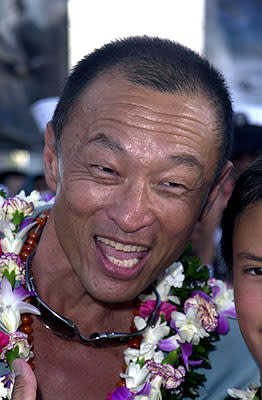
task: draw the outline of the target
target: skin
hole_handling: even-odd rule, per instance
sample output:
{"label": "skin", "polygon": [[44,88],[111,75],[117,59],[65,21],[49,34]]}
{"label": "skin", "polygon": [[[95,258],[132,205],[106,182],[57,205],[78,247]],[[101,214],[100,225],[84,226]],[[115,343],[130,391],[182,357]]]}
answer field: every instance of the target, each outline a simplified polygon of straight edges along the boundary
{"label": "skin", "polygon": [[190,241],[192,245],[192,255],[200,257],[203,263],[204,264],[213,265],[215,260],[217,244],[216,239],[216,234],[221,222],[222,215],[232,191],[232,179],[228,178],[221,189],[217,197],[208,213],[200,218],[195,226],[191,236]]}
{"label": "skin", "polygon": [[[78,104],[63,130],[58,155],[55,149],[55,142],[52,124],[48,124],[44,157],[47,183],[56,194],[55,204],[46,225],[32,263],[32,269],[37,289],[43,300],[58,312],[76,323],[81,331],[87,336],[96,331],[101,333],[109,330],[129,331],[134,305],[130,301],[143,291],[163,269],[180,256],[201,212],[215,200],[220,186],[232,167],[230,163],[226,164],[218,184],[211,189],[211,183],[216,170],[217,154],[217,136],[214,111],[206,98],[200,95],[193,98],[160,93],[148,88],[133,85],[117,74],[98,78],[88,89],[83,92]],[[38,320],[34,319],[34,346],[37,381],[44,400],[56,400],[58,392],[63,400],[76,399],[104,399],[107,393],[114,389],[122,367],[122,352],[126,345],[118,344],[107,346],[86,346],[51,335]],[[132,267],[125,268],[108,261],[107,255],[113,255],[119,259],[139,257]],[[112,244],[136,246],[136,252],[117,251]],[[109,246],[100,242],[98,237],[111,241]]]}
{"label": "skin", "polygon": [[262,268],[262,249],[261,245],[262,229],[262,200],[248,207],[241,213],[236,222],[233,238],[233,271],[234,287],[236,307],[240,328],[244,338],[250,350],[261,368],[262,364]]}
{"label": "skin", "polygon": [[[53,160],[55,171],[51,184],[53,190],[57,192],[54,216],[57,237],[75,273],[81,282],[85,290],[98,300],[107,302],[124,301],[132,299],[151,283],[161,270],[180,255],[191,232],[192,227],[207,199],[207,194],[216,166],[216,153],[213,111],[207,112],[208,103],[205,99],[191,99],[162,94],[143,87],[136,87],[121,79],[112,79],[110,84],[106,76],[97,82],[82,96],[80,105],[64,129],[59,160],[53,153]],[[130,278],[105,271],[97,254],[96,236],[102,236],[121,243],[146,247],[148,254],[143,268]],[[48,134],[52,136],[52,127]]]}

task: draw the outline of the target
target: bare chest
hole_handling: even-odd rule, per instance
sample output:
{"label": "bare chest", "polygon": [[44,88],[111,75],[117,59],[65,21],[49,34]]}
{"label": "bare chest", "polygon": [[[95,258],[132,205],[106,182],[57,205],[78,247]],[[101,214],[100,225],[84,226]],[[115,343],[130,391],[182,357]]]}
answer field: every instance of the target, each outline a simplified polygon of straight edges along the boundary
{"label": "bare chest", "polygon": [[123,351],[127,345],[115,345],[107,346],[85,345],[59,338],[41,326],[37,325],[34,336],[35,372],[37,379],[39,391],[38,400],[68,400],[74,398],[74,400],[105,400],[107,394],[116,388],[116,385],[120,378],[119,375],[123,365]]}

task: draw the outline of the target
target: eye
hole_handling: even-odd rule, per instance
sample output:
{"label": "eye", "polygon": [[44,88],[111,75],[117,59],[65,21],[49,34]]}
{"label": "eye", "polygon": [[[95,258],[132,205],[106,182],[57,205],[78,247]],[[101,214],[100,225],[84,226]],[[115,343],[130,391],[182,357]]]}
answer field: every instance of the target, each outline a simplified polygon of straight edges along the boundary
{"label": "eye", "polygon": [[183,184],[178,182],[170,181],[164,181],[160,183],[160,188],[161,188],[168,191],[173,192],[178,192],[186,190],[186,186]]}
{"label": "eye", "polygon": [[171,182],[165,181],[167,182],[162,182],[163,185],[171,187],[183,187],[183,185],[175,182]]}
{"label": "eye", "polygon": [[91,167],[96,174],[103,175],[119,175],[116,171],[109,167],[100,165],[92,164]]}
{"label": "eye", "polygon": [[250,275],[257,276],[261,276],[262,278],[262,267],[251,267],[247,269],[246,268],[246,272],[250,274]]}

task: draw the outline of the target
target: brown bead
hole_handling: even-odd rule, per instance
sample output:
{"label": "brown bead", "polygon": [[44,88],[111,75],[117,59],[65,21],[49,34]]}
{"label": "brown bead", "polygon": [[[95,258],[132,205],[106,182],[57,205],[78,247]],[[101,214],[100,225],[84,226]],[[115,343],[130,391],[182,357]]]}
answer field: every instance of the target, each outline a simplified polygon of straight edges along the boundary
{"label": "brown bead", "polygon": [[30,335],[31,334],[33,330],[31,326],[29,325],[22,325],[19,329],[20,331],[27,334],[28,335]]}
{"label": "brown bead", "polygon": [[24,300],[25,302],[30,304],[31,303],[31,299],[32,298],[28,297]]}
{"label": "brown bead", "polygon": [[33,320],[32,321],[32,317],[28,314],[24,314],[21,316],[21,320],[23,324],[27,325],[31,325]]}
{"label": "brown bead", "polygon": [[23,244],[22,251],[27,251],[31,253],[33,251],[34,247],[31,245],[26,243],[24,246]]}
{"label": "brown bead", "polygon": [[26,244],[31,245],[34,249],[37,244],[37,241],[36,240],[31,238],[27,238],[26,243]]}
{"label": "brown bead", "polygon": [[117,386],[118,387],[124,387],[125,385],[125,380],[122,378],[118,381]]}
{"label": "brown bead", "polygon": [[134,316],[139,316],[140,314],[140,308],[138,308],[134,310],[133,313]]}
{"label": "brown bead", "polygon": [[133,332],[137,331],[137,329],[135,325],[134,321],[132,321],[130,329],[132,333]]}
{"label": "brown bead", "polygon": [[30,232],[27,237],[29,240],[29,238],[35,240],[36,242],[39,236],[36,232]]}
{"label": "brown bead", "polygon": [[32,370],[36,369],[35,368],[35,364],[32,362],[30,362],[28,363]]}
{"label": "brown bead", "polygon": [[43,211],[42,215],[43,213],[46,217],[47,219],[49,217],[50,211],[51,210],[45,210],[47,211]]}
{"label": "brown bead", "polygon": [[28,257],[28,256],[32,253],[27,251],[23,251],[20,253],[20,257],[23,262],[25,262]]}
{"label": "brown bead", "polygon": [[141,336],[139,337],[138,337],[134,339],[132,339],[129,341],[128,342],[129,347],[136,349],[139,349],[140,347],[141,342],[142,338]]}
{"label": "brown bead", "polygon": [[31,344],[33,343],[33,336],[31,335],[29,335],[27,339],[30,345]]}
{"label": "brown bead", "polygon": [[41,217],[37,217],[36,220],[36,221],[40,227],[43,227],[45,225],[46,221],[47,220]]}

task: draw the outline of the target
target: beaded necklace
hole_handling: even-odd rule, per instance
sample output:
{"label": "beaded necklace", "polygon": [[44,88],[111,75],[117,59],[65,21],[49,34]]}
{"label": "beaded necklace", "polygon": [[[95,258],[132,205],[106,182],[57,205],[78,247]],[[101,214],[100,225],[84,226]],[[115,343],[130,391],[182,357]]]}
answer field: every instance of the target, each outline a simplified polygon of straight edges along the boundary
{"label": "beaded necklace", "polygon": [[[124,354],[124,363],[117,389],[107,395],[107,400],[124,398],[132,400],[136,397],[151,399],[169,398],[174,400],[186,397],[197,398],[198,389],[203,383],[204,377],[200,379],[195,368],[204,361],[207,366],[209,353],[214,347],[213,343],[218,340],[221,332],[226,333],[229,328],[226,316],[234,317],[233,290],[221,281],[210,279],[208,267],[202,265],[200,260],[189,256],[185,253],[180,260],[166,269],[158,279],[156,288],[161,297],[161,305],[157,323],[143,331],[142,335],[130,340]],[[2,260],[5,266],[1,271],[0,292],[0,311],[0,359],[11,366],[13,359],[19,357],[29,361],[30,366],[34,369],[33,357],[29,344],[33,345],[32,313],[39,314],[38,310],[29,303],[26,307],[21,300],[28,296],[26,301],[30,303],[30,293],[23,290],[25,262],[36,247],[43,228],[48,218],[49,211],[44,211],[33,221],[32,217],[35,207],[42,205],[35,193],[27,197],[23,193],[11,199],[0,198],[0,232],[0,267]],[[155,306],[155,295],[140,295],[136,304],[130,329],[132,332],[143,329]],[[0,376],[0,398],[10,398],[13,380],[12,375]],[[4,293],[8,293],[10,304],[5,304]],[[20,309],[31,311],[20,316]],[[10,308],[12,312],[12,319],[8,320]]]}
{"label": "beaded necklace", "polygon": [[[31,254],[34,250],[37,245],[39,238],[40,234],[48,219],[50,211],[45,211],[39,215],[35,220],[36,224],[28,234],[24,244],[19,255],[23,263],[25,263],[27,259]],[[28,335],[27,339],[33,351],[33,338],[32,331],[33,333],[32,325],[33,319],[29,313],[26,313],[21,316],[21,325],[19,331],[24,333]],[[32,369],[35,370],[35,365],[33,362],[34,356],[32,356],[28,362]],[[30,304],[30,296],[25,300]]]}

